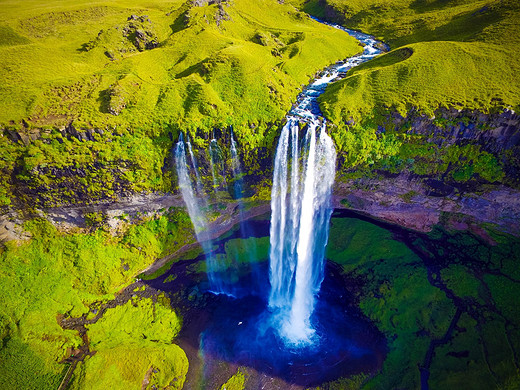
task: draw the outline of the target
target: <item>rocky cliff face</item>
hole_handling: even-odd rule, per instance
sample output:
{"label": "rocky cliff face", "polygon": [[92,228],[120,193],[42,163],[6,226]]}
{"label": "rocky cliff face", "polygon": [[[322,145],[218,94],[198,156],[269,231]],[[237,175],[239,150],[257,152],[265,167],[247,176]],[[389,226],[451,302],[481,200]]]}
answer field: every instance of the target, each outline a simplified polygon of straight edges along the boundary
{"label": "rocky cliff face", "polygon": [[395,177],[380,179],[360,179],[338,184],[335,191],[334,202],[334,207],[351,209],[379,219],[422,232],[430,232],[435,225],[440,224],[449,229],[462,230],[469,230],[486,240],[491,240],[483,227],[488,224],[493,225],[500,230],[515,235],[520,236],[520,192],[505,186],[489,186],[478,192],[455,193],[454,188],[451,193],[441,195],[432,187],[418,178],[408,174],[404,173]]}
{"label": "rocky cliff face", "polygon": [[[381,134],[391,131],[421,137],[423,143],[435,145],[441,149],[456,145],[474,144],[496,157],[505,172],[505,179],[500,182],[489,182],[477,176],[465,181],[456,181],[446,175],[421,175],[411,171],[405,166],[398,173],[375,169],[370,174],[360,178],[347,180],[338,178],[334,193],[334,207],[352,209],[383,220],[423,232],[429,231],[439,223],[448,228],[472,231],[485,239],[490,239],[483,228],[489,223],[502,231],[520,236],[520,193],[518,186],[520,175],[520,116],[510,109],[492,114],[444,109],[438,109],[433,118],[412,111],[405,117],[393,112],[376,131]],[[123,173],[129,169],[139,169],[130,162],[123,162],[110,167],[98,164],[82,167],[66,167],[62,168],[42,167],[33,172],[33,176],[52,177],[56,180],[47,183],[43,180],[37,188],[31,183],[16,179],[14,185],[21,199],[28,200],[57,225],[66,230],[76,227],[84,227],[89,214],[100,213],[106,217],[112,230],[117,231],[124,213],[131,215],[139,210],[143,213],[156,212],[160,209],[182,206],[182,202],[174,187],[173,196],[154,193],[146,195],[137,195]],[[6,239],[23,236],[19,227],[23,219],[14,210],[24,208],[22,201],[10,209],[4,209],[2,238]],[[59,130],[64,137],[82,142],[95,141],[97,135],[103,135],[103,130],[78,129],[70,125]],[[250,184],[269,181],[272,169],[270,158],[255,159],[260,170],[254,170],[246,176]],[[27,144],[42,137],[42,133],[6,130],[5,134],[14,141]],[[87,179],[100,189],[95,194],[83,191],[81,179]],[[167,161],[163,168],[172,172],[171,161]],[[202,160],[201,164],[209,171],[209,162]],[[471,160],[461,164],[473,164]],[[105,178],[112,183],[104,183]],[[63,198],[62,193],[69,194]]]}
{"label": "rocky cliff face", "polygon": [[[419,137],[419,145],[433,145],[440,150],[455,146],[475,145],[496,158],[496,162],[504,172],[503,180],[490,182],[477,174],[463,180],[456,180],[449,175],[451,162],[445,171],[434,174],[419,174],[405,166],[398,172],[375,168],[370,176],[348,180],[341,180],[336,184],[334,206],[340,208],[350,208],[383,220],[423,232],[428,232],[438,223],[450,229],[469,230],[485,239],[490,240],[483,227],[492,225],[501,231],[520,236],[520,116],[513,111],[507,110],[494,113],[485,113],[439,108],[431,118],[411,110],[406,117],[396,113],[389,115],[377,131],[381,134],[390,131]],[[476,162],[461,155],[459,164],[472,167]]]}
{"label": "rocky cliff face", "polygon": [[471,111],[441,108],[436,111],[432,118],[411,110],[406,117],[394,112],[388,119],[390,124],[383,126],[379,126],[378,132],[384,132],[388,129],[393,129],[412,135],[419,135],[424,137],[426,143],[432,143],[440,147],[445,147],[453,145],[459,145],[474,144],[479,145],[481,149],[496,156],[503,166],[509,183],[520,184],[520,115],[509,109],[493,113],[483,113],[476,111]]}

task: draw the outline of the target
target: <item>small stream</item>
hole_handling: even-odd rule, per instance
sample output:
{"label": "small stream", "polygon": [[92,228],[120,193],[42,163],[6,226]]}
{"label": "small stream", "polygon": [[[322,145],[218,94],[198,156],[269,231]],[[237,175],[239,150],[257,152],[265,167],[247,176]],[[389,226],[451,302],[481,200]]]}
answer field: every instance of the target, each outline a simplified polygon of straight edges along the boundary
{"label": "small stream", "polygon": [[319,106],[318,98],[325,90],[328,85],[345,77],[349,70],[381,54],[390,48],[382,42],[376,40],[373,36],[360,32],[344,28],[338,25],[325,22],[313,17],[313,19],[319,22],[341,30],[345,32],[357,40],[364,47],[362,53],[338,62],[324,69],[316,79],[303,90],[298,97],[296,102],[286,118],[300,120],[307,122],[314,122],[320,120],[325,120]]}

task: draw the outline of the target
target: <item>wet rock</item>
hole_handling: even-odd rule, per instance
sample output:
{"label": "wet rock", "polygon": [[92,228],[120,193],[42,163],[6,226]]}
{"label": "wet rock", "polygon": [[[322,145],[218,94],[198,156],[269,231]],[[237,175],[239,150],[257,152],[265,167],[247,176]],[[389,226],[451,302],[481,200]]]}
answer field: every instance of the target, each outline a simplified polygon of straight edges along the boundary
{"label": "wet rock", "polygon": [[[362,212],[377,218],[422,232],[428,232],[437,224],[443,224],[450,227],[463,229],[467,227],[478,234],[480,225],[490,223],[495,225],[498,229],[508,233],[520,236],[520,191],[501,185],[490,186],[486,189],[481,188],[479,192],[466,192],[462,195],[455,195],[456,189],[441,181],[425,181],[417,180],[412,176],[404,173],[394,178],[372,179],[368,181],[360,179],[336,184],[333,199],[333,206],[337,208],[346,208]],[[431,191],[434,186],[436,191]],[[482,232],[478,235],[484,236]]]}
{"label": "wet rock", "polygon": [[23,229],[23,220],[19,218],[18,214],[14,211],[10,211],[0,216],[0,243],[15,240],[27,240],[31,238],[31,234]]}

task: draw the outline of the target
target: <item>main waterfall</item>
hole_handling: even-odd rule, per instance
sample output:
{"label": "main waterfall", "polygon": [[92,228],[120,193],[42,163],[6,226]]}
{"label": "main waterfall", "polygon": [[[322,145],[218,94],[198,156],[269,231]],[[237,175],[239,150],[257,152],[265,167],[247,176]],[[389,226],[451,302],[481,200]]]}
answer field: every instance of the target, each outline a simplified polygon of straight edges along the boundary
{"label": "main waterfall", "polygon": [[[312,343],[314,331],[311,319],[315,304],[315,298],[323,281],[325,248],[328,240],[328,230],[331,213],[330,198],[335,175],[336,153],[332,139],[326,132],[326,125],[316,98],[322,94],[329,83],[343,77],[346,71],[382,53],[376,46],[377,42],[371,36],[334,26],[343,30],[356,38],[365,45],[363,53],[327,68],[299,97],[298,101],[289,114],[280,136],[275,157],[271,203],[270,250],[269,278],[271,286],[268,305],[273,313],[273,325],[288,345],[307,345]],[[301,124],[306,130],[305,137],[300,141]]]}
{"label": "main waterfall", "polygon": [[328,237],[328,229],[331,212],[330,199],[335,173],[336,153],[332,140],[325,131],[325,125],[318,126],[316,122],[308,124],[304,142],[299,142],[299,121],[290,117],[282,132],[276,153],[271,203],[272,212],[270,234],[270,272],[271,292],[269,298],[269,306],[278,311],[277,320],[281,322],[279,329],[282,336],[292,344],[309,343],[314,332],[310,319],[314,306],[314,298],[319,289],[323,279],[324,253]]}

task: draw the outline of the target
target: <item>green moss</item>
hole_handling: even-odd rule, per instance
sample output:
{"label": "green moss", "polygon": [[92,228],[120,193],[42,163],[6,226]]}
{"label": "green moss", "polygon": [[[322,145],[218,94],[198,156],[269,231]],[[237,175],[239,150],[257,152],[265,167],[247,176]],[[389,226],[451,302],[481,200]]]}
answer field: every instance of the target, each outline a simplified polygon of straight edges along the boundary
{"label": "green moss", "polygon": [[131,388],[140,387],[147,376],[147,371],[151,371],[149,376],[150,384],[146,389],[152,389],[152,385],[164,387],[169,386],[173,389],[180,390],[184,384],[188,363],[183,351],[176,345],[163,345],[151,342],[144,342],[140,343],[131,343],[100,351],[84,363],[85,367],[75,375],[71,389],[84,389]]}
{"label": "green moss", "polygon": [[[8,242],[0,250],[0,272],[2,279],[0,286],[0,298],[3,304],[0,330],[4,343],[1,352],[3,357],[0,366],[0,376],[13,383],[22,383],[29,388],[37,388],[45,383],[52,383],[60,378],[63,368],[58,362],[69,356],[71,350],[82,343],[76,332],[63,330],[59,325],[57,317],[61,315],[78,317],[89,311],[88,306],[94,302],[107,299],[133,279],[138,272],[152,263],[157,256],[180,247],[190,238],[191,226],[183,225],[183,215],[174,213],[170,218],[162,217],[145,222],[139,226],[133,226],[123,238],[116,238],[101,230],[88,234],[61,234],[46,220],[34,220],[25,225],[32,235],[32,239],[25,243]],[[37,365],[36,373],[20,368],[24,366]],[[154,241],[148,241],[152,236]]]}
{"label": "green moss", "polygon": [[98,389],[132,387],[138,387],[147,379],[148,383],[146,388],[163,387],[168,386],[173,389],[182,389],[188,367],[188,361],[182,349],[172,342],[180,330],[181,324],[180,320],[170,307],[169,300],[163,296],[159,296],[156,304],[150,299],[141,299],[129,301],[124,305],[107,310],[101,319],[94,324],[88,326],[88,334],[90,341],[91,349],[96,351],[95,355],[88,358],[85,362],[85,366],[80,374],[76,376],[72,388],[79,389]]}
{"label": "green moss", "polygon": [[470,270],[466,267],[457,264],[453,264],[446,268],[442,269],[441,276],[448,288],[456,294],[456,296],[464,298],[473,298],[480,303],[483,304],[485,300],[485,295],[483,295],[483,287],[480,281],[472,275]]}
{"label": "green moss", "polygon": [[245,264],[253,262],[260,262],[268,260],[269,248],[269,237],[265,237],[259,238],[251,237],[246,239],[232,239],[226,242],[225,247],[226,256],[231,261],[241,264]]}
{"label": "green moss", "polygon": [[420,384],[419,371],[414,368],[422,363],[430,342],[430,338],[442,338],[455,312],[455,307],[442,291],[432,286],[428,281],[426,268],[415,254],[404,244],[394,239],[390,232],[375,225],[360,220],[347,218],[333,218],[326,257],[342,265],[345,272],[352,277],[364,281],[360,290],[356,292],[362,312],[372,319],[389,340],[389,351],[381,373],[367,382],[362,388],[393,388],[397,387],[414,388]]}
{"label": "green moss", "polygon": [[[345,270],[352,270],[357,268],[362,265],[372,264],[380,272],[390,275],[395,271],[394,267],[398,264],[410,264],[418,261],[417,257],[401,242],[394,240],[390,232],[373,224],[356,219],[344,218],[333,218],[331,224],[329,238],[326,255],[327,258],[343,266]],[[387,260],[386,262],[380,261],[383,259]]]}
{"label": "green moss", "polygon": [[406,203],[411,203],[414,196],[419,195],[416,191],[412,190],[400,196]]}
{"label": "green moss", "polygon": [[[22,159],[14,159],[18,174],[16,183],[37,207],[49,207],[67,203],[95,201],[109,198],[114,200],[126,192],[171,191],[173,179],[168,162],[172,145],[181,131],[189,133],[197,148],[205,147],[213,129],[234,126],[234,134],[244,153],[244,162],[254,170],[260,146],[271,147],[278,128],[275,124],[284,117],[301,88],[313,74],[327,65],[358,52],[360,47],[344,32],[317,23],[288,5],[271,0],[234,2],[224,8],[230,19],[217,21],[218,7],[214,5],[196,7],[182,1],[133,2],[131,6],[121,1],[93,4],[87,0],[52,7],[38,0],[10,5],[3,11],[10,27],[0,30],[0,38],[11,42],[13,34],[28,35],[32,44],[0,46],[2,87],[0,91],[0,125],[17,126],[25,141],[13,147]],[[8,179],[0,187],[0,204],[8,205],[12,189]],[[12,177],[13,164],[0,158],[0,175],[6,179]],[[41,129],[62,129],[72,124],[74,130],[41,134]],[[266,46],[255,37],[267,37]]]}
{"label": "green moss", "polygon": [[[16,383],[16,388],[23,389],[55,389],[59,386],[61,379],[61,371],[58,367],[53,370],[49,370],[49,367],[45,364],[45,360],[25,342],[20,337],[12,337],[5,340],[2,348],[0,351],[1,371],[0,380],[0,387],[7,389],[12,388]],[[27,377],[30,372],[30,379]]]}
{"label": "green moss", "polygon": [[85,224],[90,227],[96,227],[94,228],[100,227],[104,224],[106,223],[107,217],[107,216],[100,212],[94,212],[90,213],[86,213],[84,216],[85,220]]}
{"label": "green moss", "polygon": [[[471,233],[451,232],[436,228],[428,237],[413,233],[406,239],[415,251],[397,241],[389,231],[359,220],[347,218],[332,218],[327,257],[342,265],[347,277],[355,281],[354,295],[362,310],[387,337],[389,349],[381,373],[367,380],[361,387],[366,389],[413,388],[420,386],[420,372],[433,341],[437,341],[431,361],[429,383],[432,388],[454,388],[458,386],[473,388],[501,386],[505,388],[516,383],[517,373],[514,363],[514,354],[520,346],[520,334],[509,324],[518,323],[516,298],[519,285],[511,279],[518,261],[517,238],[493,232],[497,245],[487,245]],[[449,325],[455,317],[456,307],[462,310],[462,315],[448,334]],[[413,253],[417,252],[430,259],[424,262]]]}
{"label": "green moss", "polygon": [[434,387],[455,388],[459,386],[474,388],[488,387],[493,388],[496,384],[486,364],[484,353],[480,344],[474,341],[480,338],[477,328],[477,322],[468,315],[463,314],[458,322],[458,326],[451,339],[448,343],[438,348],[432,362],[430,370],[430,386]]}
{"label": "green moss", "polygon": [[367,165],[371,165],[380,160],[386,157],[396,155],[399,151],[401,143],[397,138],[392,135],[381,134],[377,135],[373,128],[369,126],[362,126],[358,124],[351,126],[341,124],[331,129],[330,134],[334,140],[342,161],[341,169],[345,170],[354,166]]}
{"label": "green moss", "polygon": [[236,374],[233,375],[226,383],[221,386],[221,390],[241,390],[245,389],[245,381],[246,379],[244,373],[239,369]]}
{"label": "green moss", "polygon": [[348,378],[342,378],[332,382],[330,382],[323,386],[317,387],[316,390],[326,389],[329,390],[360,390],[369,377],[364,374],[359,374]]}
{"label": "green moss", "polygon": [[514,323],[520,323],[520,309],[516,303],[517,302],[516,297],[520,288],[519,283],[514,282],[505,277],[493,275],[485,275],[484,279],[491,292],[494,301],[497,307],[505,317]]}

